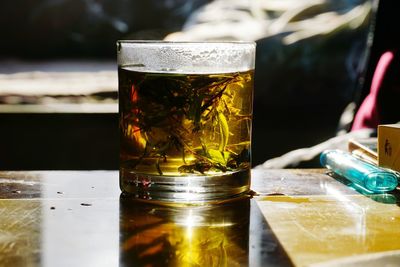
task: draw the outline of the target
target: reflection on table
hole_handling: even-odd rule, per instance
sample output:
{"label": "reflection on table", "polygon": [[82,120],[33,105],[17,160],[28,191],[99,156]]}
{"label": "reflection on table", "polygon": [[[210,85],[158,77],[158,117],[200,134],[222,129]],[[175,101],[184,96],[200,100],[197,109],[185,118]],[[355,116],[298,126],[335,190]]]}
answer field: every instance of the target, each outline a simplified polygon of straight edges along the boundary
{"label": "reflection on table", "polygon": [[400,256],[400,212],[398,192],[368,195],[354,190],[350,185],[325,174],[325,170],[254,170],[252,174],[252,188],[259,194],[252,198],[239,199],[219,205],[175,207],[159,206],[121,197],[118,185],[118,171],[36,172],[0,172],[0,266],[253,266],[382,266],[386,264],[397,263]]}
{"label": "reflection on table", "polygon": [[169,207],[145,204],[134,200],[121,198],[120,203],[120,261],[127,266],[143,266],[147,265],[162,266],[243,266],[248,265],[250,198],[243,199],[220,205],[210,206]]}

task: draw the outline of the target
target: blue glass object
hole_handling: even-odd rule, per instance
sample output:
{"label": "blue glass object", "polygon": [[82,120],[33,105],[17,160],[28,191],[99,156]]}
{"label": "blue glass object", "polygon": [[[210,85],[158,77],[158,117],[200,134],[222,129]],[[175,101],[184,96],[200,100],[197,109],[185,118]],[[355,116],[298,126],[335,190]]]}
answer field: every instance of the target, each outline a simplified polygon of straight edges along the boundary
{"label": "blue glass object", "polygon": [[349,153],[338,150],[328,150],[321,153],[320,160],[321,164],[339,175],[344,177],[354,183],[371,191],[379,193],[394,190],[398,184],[398,175],[394,172],[379,167],[363,161],[357,158]]}

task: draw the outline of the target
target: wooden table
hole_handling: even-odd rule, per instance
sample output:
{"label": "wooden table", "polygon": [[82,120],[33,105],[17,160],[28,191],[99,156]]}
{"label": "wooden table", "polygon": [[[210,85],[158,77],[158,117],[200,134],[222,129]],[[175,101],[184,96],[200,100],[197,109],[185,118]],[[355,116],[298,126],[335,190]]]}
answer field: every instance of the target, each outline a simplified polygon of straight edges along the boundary
{"label": "wooden table", "polygon": [[216,206],[176,208],[151,205],[120,197],[117,171],[78,171],[0,172],[0,266],[221,266],[352,266],[382,266],[383,261],[397,266],[400,262],[400,210],[397,193],[393,194],[366,196],[355,191],[338,180],[326,175],[323,170],[252,170],[252,188],[259,194],[251,199],[247,198]]}

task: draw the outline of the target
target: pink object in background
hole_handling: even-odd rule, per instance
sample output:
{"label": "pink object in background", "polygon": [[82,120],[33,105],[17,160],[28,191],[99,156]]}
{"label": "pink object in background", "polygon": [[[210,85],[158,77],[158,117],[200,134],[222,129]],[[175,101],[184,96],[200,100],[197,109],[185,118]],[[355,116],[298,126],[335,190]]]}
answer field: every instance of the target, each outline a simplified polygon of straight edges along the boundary
{"label": "pink object in background", "polygon": [[381,90],[383,80],[388,68],[392,61],[394,57],[394,52],[388,51],[383,54],[380,58],[376,68],[374,74],[371,85],[370,92],[364,100],[355,116],[351,131],[367,128],[377,128],[380,120],[379,116],[378,103],[378,95],[380,88]]}

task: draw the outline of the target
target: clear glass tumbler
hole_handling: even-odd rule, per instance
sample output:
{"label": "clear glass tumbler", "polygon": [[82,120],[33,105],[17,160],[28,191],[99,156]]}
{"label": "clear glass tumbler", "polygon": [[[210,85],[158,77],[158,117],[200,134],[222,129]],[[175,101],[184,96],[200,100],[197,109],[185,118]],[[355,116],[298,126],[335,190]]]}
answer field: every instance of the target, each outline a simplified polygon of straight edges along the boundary
{"label": "clear glass tumbler", "polygon": [[120,169],[120,186],[122,191],[141,199],[164,202],[183,202],[192,203],[216,201],[233,198],[248,193],[250,185],[251,153],[251,135],[255,50],[255,42],[175,42],[153,41],[117,41],[119,88]]}

